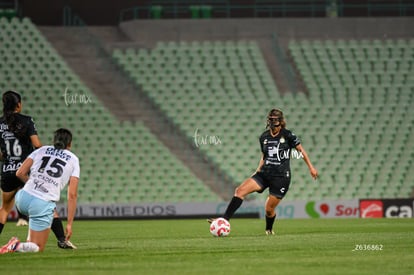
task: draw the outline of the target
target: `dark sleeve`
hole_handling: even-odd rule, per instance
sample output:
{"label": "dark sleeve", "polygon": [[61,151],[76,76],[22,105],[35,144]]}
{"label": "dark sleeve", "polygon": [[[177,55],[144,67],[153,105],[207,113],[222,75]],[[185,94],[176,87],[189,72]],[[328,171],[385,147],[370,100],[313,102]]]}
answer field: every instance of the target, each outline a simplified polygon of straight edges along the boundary
{"label": "dark sleeve", "polygon": [[263,154],[265,154],[264,150],[263,146],[264,148],[263,144],[264,138],[264,134],[262,134],[259,138],[259,143],[260,149]]}
{"label": "dark sleeve", "polygon": [[289,146],[292,148],[294,148],[301,143],[300,140],[293,132],[289,131],[288,140]]}
{"label": "dark sleeve", "polygon": [[37,132],[35,124],[33,120],[33,118],[29,117],[28,122],[27,132],[29,137],[35,135],[37,135]]}

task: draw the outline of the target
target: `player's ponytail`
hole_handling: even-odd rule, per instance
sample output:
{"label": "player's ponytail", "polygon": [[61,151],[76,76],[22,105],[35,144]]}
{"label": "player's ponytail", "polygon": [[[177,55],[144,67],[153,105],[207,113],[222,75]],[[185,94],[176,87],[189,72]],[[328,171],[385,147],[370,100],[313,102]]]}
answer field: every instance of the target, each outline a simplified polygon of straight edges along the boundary
{"label": "player's ponytail", "polygon": [[72,140],[72,134],[69,130],[62,128],[60,128],[54,132],[54,141],[53,143],[55,148],[58,149],[64,149],[68,148],[69,145],[70,147]]}
{"label": "player's ponytail", "polygon": [[20,137],[24,136],[25,130],[23,126],[16,118],[16,109],[18,108],[18,104],[21,103],[21,96],[17,92],[11,91],[7,91],[3,94],[2,98],[3,106],[3,116],[8,127],[8,130],[13,133],[18,137]]}

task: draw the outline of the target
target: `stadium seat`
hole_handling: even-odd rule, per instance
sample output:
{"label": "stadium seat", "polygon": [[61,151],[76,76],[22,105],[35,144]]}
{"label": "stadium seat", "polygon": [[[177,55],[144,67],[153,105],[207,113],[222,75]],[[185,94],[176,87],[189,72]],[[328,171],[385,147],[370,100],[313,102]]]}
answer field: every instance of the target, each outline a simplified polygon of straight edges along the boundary
{"label": "stadium seat", "polygon": [[[205,41],[207,42],[177,43],[160,43],[145,57],[151,59],[155,58],[158,60],[161,52],[164,64],[152,63],[158,77],[156,84],[159,92],[154,92],[155,87],[146,83],[146,73],[139,75],[129,71],[130,76],[139,84],[143,85],[144,90],[161,109],[168,109],[170,104],[181,107],[172,111],[172,117],[180,128],[184,129],[190,139],[194,136],[195,127],[200,127],[211,132],[206,134],[224,136],[224,132],[231,123],[229,119],[238,112],[247,118],[234,130],[239,131],[246,127],[245,123],[249,123],[249,119],[253,118],[257,121],[258,116],[241,110],[258,98],[262,98],[264,103],[268,93],[277,93],[276,87],[268,72],[257,45],[251,42],[239,42],[227,41],[226,43]],[[174,69],[183,72],[175,76],[173,81],[168,80],[171,75],[168,64],[173,60],[175,62]],[[117,50],[114,54],[116,60],[122,60],[119,64],[125,68],[129,66],[124,63],[128,53],[124,52],[124,57],[120,57],[121,53]],[[204,152],[213,160],[222,152],[206,149]],[[234,172],[234,176],[240,181],[244,175]],[[216,122],[214,117],[208,114],[213,114],[225,123]],[[226,146],[225,150],[236,152],[239,150]],[[224,103],[222,108],[215,108],[220,101]],[[139,71],[146,64],[138,64]],[[244,60],[237,58],[243,53]],[[251,69],[252,63],[257,69]],[[188,90],[180,87],[189,87]],[[250,108],[249,112],[256,111]],[[200,112],[203,116],[197,116]],[[257,165],[256,160],[252,164]],[[174,95],[170,94],[174,90]]]}
{"label": "stadium seat", "polygon": [[[396,172],[394,168],[377,160],[389,158],[390,149],[398,157],[390,163],[402,163],[401,159],[407,146],[392,149],[385,145],[395,143],[397,136],[402,137],[412,135],[412,127],[407,127],[410,122],[404,119],[404,114],[412,114],[412,107],[409,111],[406,106],[412,104],[412,98],[404,90],[408,91],[412,90],[412,84],[404,83],[404,75],[412,75],[412,67],[398,65],[405,63],[406,53],[412,50],[406,41],[381,40],[349,40],[329,40],[325,42],[317,41],[295,41],[290,43],[289,48],[301,74],[310,89],[309,97],[314,105],[310,112],[314,110],[319,114],[325,109],[329,110],[323,117],[324,128],[330,131],[319,133],[328,137],[326,144],[332,149],[325,151],[324,158],[319,158],[315,165],[325,167],[321,174],[320,184],[333,191],[330,186],[347,186],[348,182],[352,181],[352,188],[344,189],[339,187],[337,192],[332,195],[337,198],[382,197],[409,196],[413,186],[408,180],[409,175],[401,164],[400,170]],[[388,127],[380,123],[384,119],[386,124],[397,128],[402,133],[394,135],[387,131]],[[392,188],[386,188],[391,181],[398,191],[394,192]],[[324,69],[332,61],[336,69]],[[399,94],[393,91],[397,85],[402,86]],[[329,192],[321,192],[322,197],[326,197]],[[340,165],[322,164],[326,161]],[[356,158],[358,165],[353,164]],[[302,60],[309,60],[305,64]],[[404,194],[398,192],[405,190]],[[319,94],[313,96],[314,92]],[[401,138],[401,142],[406,139]],[[346,148],[346,152],[341,151]]]}
{"label": "stadium seat", "polygon": [[[3,59],[0,68],[0,88],[3,90],[12,88],[22,93],[24,105],[24,113],[34,116],[40,138],[46,144],[57,127],[66,127],[72,130],[74,137],[72,150],[81,160],[81,181],[79,203],[131,203],[156,201],[161,202],[196,201],[217,201],[221,199],[208,188],[185,166],[145,127],[140,123],[121,123],[106,109],[88,88],[66,64],[28,18],[5,21],[0,18],[1,31],[0,36],[4,41],[14,41],[9,43],[0,43],[0,52]],[[143,58],[143,50],[127,49],[126,62],[153,62]],[[149,185],[162,186],[162,192],[153,190],[142,192],[138,191]],[[186,188],[188,192],[175,194],[169,191],[170,188],[175,190],[177,185]],[[82,96],[91,98],[93,102],[80,102]],[[140,167],[144,167],[151,172],[148,178]],[[65,91],[67,96],[77,94],[77,98],[65,98]],[[162,177],[155,177],[158,171],[162,171]],[[66,195],[63,191],[62,200],[66,200]],[[204,196],[194,196],[201,191]],[[159,156],[163,162],[156,161]],[[118,57],[115,51],[114,58]]]}

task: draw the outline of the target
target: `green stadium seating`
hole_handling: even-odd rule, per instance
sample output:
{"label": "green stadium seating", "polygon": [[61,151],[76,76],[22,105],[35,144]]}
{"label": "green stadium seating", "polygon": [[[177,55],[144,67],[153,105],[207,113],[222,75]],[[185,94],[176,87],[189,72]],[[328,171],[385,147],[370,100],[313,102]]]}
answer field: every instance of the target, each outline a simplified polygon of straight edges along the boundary
{"label": "green stadium seating", "polygon": [[337,191],[317,196],[341,198],[409,197],[413,188],[409,168],[410,162],[408,156],[412,154],[412,149],[405,144],[412,135],[413,84],[406,80],[413,74],[412,59],[414,49],[408,40],[366,40],[334,41],[322,41],[293,41],[289,46],[290,52],[309,90],[309,99],[314,105],[313,112],[320,116],[324,124],[319,133],[331,148],[326,150],[322,159],[318,159],[318,163],[328,162],[321,172],[320,184],[335,186],[328,189]]}
{"label": "green stadium seating", "polygon": [[[289,51],[308,91],[283,94],[278,91],[257,43],[253,41],[225,41],[159,42],[154,49],[140,49],[114,50],[113,58],[187,137],[194,146],[194,134],[198,132],[198,148],[208,159],[221,168],[236,182],[241,182],[256,169],[260,156],[258,136],[264,130],[266,113],[270,108],[279,107],[285,111],[289,128],[298,134],[320,173],[318,181],[313,183],[306,166],[301,160],[292,159],[292,185],[286,199],[333,199],[407,197],[413,192],[413,153],[414,39],[380,40],[315,40],[291,41]],[[107,203],[193,201],[216,201],[221,200],[180,162],[169,151],[142,123],[122,123],[117,121],[71,70],[44,37],[28,19],[0,19],[0,55],[2,59],[0,66],[0,87],[3,91],[12,87],[23,94],[24,110],[35,118],[41,139],[46,143],[55,127],[67,127],[73,130],[75,137],[73,151],[80,156],[82,168],[80,201],[91,203],[103,202]],[[92,97],[92,103],[82,104],[78,101],[71,104],[65,101],[65,90],[70,93]],[[162,165],[157,162],[158,158],[164,159]],[[250,198],[260,198],[260,194]]]}
{"label": "green stadium seating", "polygon": [[[288,113],[288,120],[293,122],[293,130],[298,131],[307,149],[322,174],[317,184],[311,184],[306,166],[298,161],[292,161],[292,166],[295,171],[291,190],[289,196],[296,199],[315,198],[340,198],[408,196],[412,187],[407,180],[410,176],[406,168],[401,168],[400,176],[391,177],[392,172],[388,167],[382,176],[378,173],[385,168],[376,162],[376,158],[385,158],[388,153],[381,144],[398,140],[403,143],[411,133],[412,127],[405,127],[412,122],[397,117],[410,113],[412,106],[412,82],[406,81],[412,76],[411,48],[403,41],[394,42],[329,40],[292,42],[289,49],[310,93],[306,97],[303,93],[282,95],[276,89],[255,42],[227,42],[160,43],[151,51],[145,51],[147,61],[137,62],[138,58],[119,51],[114,52],[114,56],[125,70],[173,120],[191,139],[195,129],[201,129],[203,134],[217,134],[226,146],[208,146],[199,149],[237,181],[243,180],[256,167],[258,160],[257,138],[252,138],[251,133],[260,133],[265,114],[260,114],[258,106],[282,107],[301,106]],[[393,117],[392,124],[405,130],[387,139],[385,124],[377,125],[382,117]],[[390,179],[396,182],[396,191],[385,190]],[[171,76],[171,66],[180,73]],[[146,73],[144,69],[150,65],[154,70]],[[392,89],[398,89],[398,94],[393,98]],[[405,161],[401,167],[407,167],[412,162]],[[243,142],[237,142],[241,132]],[[152,62],[163,59],[164,63]],[[395,43],[399,49],[392,48]],[[131,63],[136,67],[131,70]],[[175,110],[169,109],[173,105]]]}
{"label": "green stadium seating", "polygon": [[[66,127],[72,130],[74,137],[72,150],[79,156],[81,165],[81,178],[79,190],[79,203],[123,203],[160,202],[220,201],[219,197],[206,186],[184,165],[141,123],[119,122],[101,103],[98,99],[71,70],[29,19],[15,20],[8,21],[1,19],[0,41],[6,41],[10,43],[0,43],[0,55],[2,59],[0,70],[0,87],[2,91],[13,89],[21,93],[23,97],[23,112],[34,117],[41,139],[45,145],[50,142],[53,131],[61,127]],[[62,200],[67,199],[64,192]],[[175,190],[186,190],[181,193]],[[88,97],[92,101],[85,101]]]}
{"label": "green stadium seating", "polygon": [[[192,42],[160,42],[150,51],[138,49],[118,50],[113,51],[113,57],[129,76],[139,84],[148,95],[176,124],[187,136],[189,140],[193,140],[196,130],[208,140],[199,148],[204,154],[228,173],[230,177],[238,181],[242,180],[257,167],[260,154],[257,142],[257,136],[248,134],[252,132],[257,134],[264,129],[264,119],[268,108],[271,108],[268,98],[278,93],[277,89],[263,59],[258,45],[252,41],[207,41],[203,42],[196,41]],[[269,106],[261,110],[256,109],[257,103]],[[216,137],[220,138],[221,144],[210,144]],[[242,159],[242,162],[232,163],[235,159]],[[240,140],[240,134],[244,142],[234,142]]]}

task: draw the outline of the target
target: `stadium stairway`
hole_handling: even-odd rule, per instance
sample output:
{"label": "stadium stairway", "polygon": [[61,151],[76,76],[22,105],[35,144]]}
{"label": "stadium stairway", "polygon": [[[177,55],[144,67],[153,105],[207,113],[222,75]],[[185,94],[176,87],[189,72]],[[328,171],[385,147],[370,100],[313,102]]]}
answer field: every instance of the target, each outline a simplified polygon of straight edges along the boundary
{"label": "stadium stairway", "polygon": [[[410,167],[412,167],[412,151],[408,150],[401,152],[390,158],[391,162],[405,161],[406,165],[399,167],[395,165],[388,167],[395,170],[384,170],[378,173],[385,161],[377,161],[375,153],[382,142],[388,142],[394,137],[397,144],[406,144],[405,148],[412,148],[412,132],[409,136],[403,135],[401,139],[398,134],[387,137],[365,134],[361,138],[362,142],[358,144],[360,151],[351,149],[357,134],[343,135],[347,125],[354,120],[360,125],[367,126],[367,131],[376,130],[385,130],[381,127],[375,128],[374,124],[382,116],[370,114],[374,106],[382,106],[391,100],[390,108],[384,113],[389,117],[388,122],[400,123],[398,108],[401,104],[404,108],[401,117],[407,119],[410,124],[408,128],[412,131],[412,113],[407,111],[412,110],[412,96],[405,90],[395,98],[391,96],[389,87],[385,85],[381,92],[377,93],[378,83],[379,78],[376,74],[364,76],[364,81],[368,80],[376,85],[349,87],[342,91],[340,81],[355,81],[360,84],[361,79],[355,80],[359,75],[352,76],[345,74],[341,75],[321,73],[320,68],[327,65],[325,61],[320,64],[320,60],[325,60],[324,53],[328,54],[336,51],[336,45],[328,42],[325,49],[325,43],[309,43],[305,41],[303,48],[323,46],[316,50],[317,56],[306,55],[309,64],[301,64],[301,58],[295,60],[309,90],[307,96],[303,93],[281,95],[276,91],[271,95],[265,92],[269,88],[249,89],[257,86],[257,78],[249,79],[253,87],[242,89],[248,82],[239,74],[234,75],[235,83],[240,82],[239,86],[229,82],[225,83],[224,89],[232,92],[219,97],[214,92],[220,92],[220,83],[212,81],[209,88],[204,87],[203,78],[193,79],[186,88],[190,91],[195,88],[202,94],[205,104],[189,106],[191,102],[198,102],[191,93],[179,95],[176,101],[168,101],[171,97],[161,94],[157,95],[160,99],[172,103],[149,116],[148,121],[155,118],[171,115],[170,108],[177,106],[193,108],[180,108],[187,112],[185,117],[189,117],[193,114],[194,118],[188,121],[187,130],[194,130],[201,121],[201,117],[197,112],[208,113],[208,118],[213,126],[210,133],[217,134],[216,130],[229,130],[229,125],[233,125],[235,114],[231,106],[238,106],[242,111],[236,112],[237,122],[245,126],[243,133],[256,133],[263,128],[263,114],[257,110],[257,106],[267,108],[268,104],[278,104],[273,105],[287,110],[288,123],[300,136],[318,168],[321,172],[321,177],[316,184],[311,185],[307,169],[302,162],[296,161],[291,164],[295,172],[294,181],[289,195],[289,199],[325,199],[369,197],[385,197],[408,196],[410,185],[399,185],[389,193],[384,183],[391,183],[404,181],[410,183],[413,177]],[[220,152],[216,152],[217,160],[221,163],[228,162],[224,168],[232,174],[242,178],[246,173],[246,167],[254,169],[257,164],[257,155],[258,149],[256,137],[250,135],[240,137],[244,142],[249,136],[252,140],[247,141],[249,150],[235,142],[235,147],[228,147],[224,158],[220,159]],[[153,132],[164,127],[153,127],[163,125],[163,119],[152,124],[146,121],[154,136],[163,137],[162,132]],[[231,148],[242,151],[246,156],[246,160],[236,162]],[[152,75],[145,84],[159,86],[163,89],[167,88],[156,79],[156,75]],[[79,127],[91,131],[93,127],[77,115],[80,122]],[[146,57],[155,55],[157,51],[145,50],[141,56]],[[65,121],[58,115],[55,121],[46,122],[51,125],[55,125]],[[142,90],[138,89],[138,98],[146,105],[151,106],[151,101],[141,100]],[[362,163],[361,167],[353,165],[348,159],[359,159]],[[405,75],[402,80],[411,83],[413,73]],[[87,70],[80,71],[83,78],[91,70],[97,63]],[[76,61],[85,67],[93,63],[84,62],[86,59]],[[105,119],[109,121],[114,118],[99,110]],[[180,86],[174,86],[174,81],[167,87],[181,91]],[[78,78],[69,70],[64,70],[70,78]],[[373,184],[364,185],[359,188],[354,187],[361,182],[368,182]],[[188,144],[188,136],[176,139]],[[192,156],[193,150],[185,151],[180,144],[179,149]],[[257,68],[263,68],[263,60],[255,59],[259,62]],[[226,73],[226,68],[222,68],[214,75]],[[118,91],[115,87],[110,90],[116,98]],[[231,64],[231,69],[237,69],[237,60]],[[254,109],[256,113],[246,111],[242,107]],[[92,168],[99,166],[99,162],[91,162]],[[359,172],[351,174],[347,172],[357,168]],[[310,72],[316,72],[314,77],[305,76]],[[47,105],[33,106],[40,109],[49,107]],[[173,116],[174,121],[180,122],[180,116]],[[93,147],[92,152],[100,153],[99,148]],[[103,197],[115,190],[109,188]],[[200,73],[200,68],[193,67],[194,72]],[[147,188],[144,192],[153,193],[153,189]],[[53,86],[53,80],[48,79],[47,84]],[[110,149],[105,149],[104,154],[111,154]],[[385,154],[381,152],[377,157],[384,158]],[[268,72],[264,72],[263,79],[267,79]],[[202,127],[207,127],[210,123],[202,123]],[[126,175],[131,176],[127,170],[122,170]],[[227,107],[227,111],[222,112],[221,107]],[[113,175],[104,180],[114,180]],[[259,73],[254,71],[247,73],[249,75]],[[226,136],[231,137],[230,132],[224,132]],[[344,112],[353,114],[343,117]],[[105,128],[102,137],[107,137]],[[210,69],[207,62],[204,69]],[[170,71],[176,68],[162,68]],[[99,185],[98,178],[93,184]],[[198,51],[198,47],[190,50],[190,55],[194,49]],[[324,92],[328,92],[330,96],[324,96]],[[177,148],[167,146],[172,151]],[[188,161],[183,154],[183,162]],[[130,194],[136,194],[137,190],[133,190]],[[222,149],[217,147],[209,149],[216,150]],[[348,46],[339,45],[338,49]],[[336,72],[331,68],[327,67],[329,71]],[[147,177],[146,171],[140,172]],[[134,45],[142,49],[139,43]],[[150,170],[150,174],[155,174],[154,170]],[[220,120],[213,120],[216,115]],[[170,118],[166,118],[167,122],[171,123]],[[412,70],[412,66],[404,69]],[[92,144],[85,141],[86,146]],[[213,115],[208,112],[214,110]],[[391,116],[395,112],[398,116]],[[167,128],[174,132],[174,128]],[[162,63],[153,63],[158,66]],[[269,84],[263,85],[272,88]],[[382,79],[390,77],[386,75]],[[15,79],[13,83],[20,81]],[[99,123],[105,124],[105,120]],[[380,183],[377,179],[383,179]],[[66,57],[71,58],[69,53]],[[221,126],[225,128],[214,128]],[[155,100],[155,96],[150,99]],[[226,120],[222,118],[231,118]]]}
{"label": "stadium stairway", "polygon": [[140,92],[141,88],[134,83],[121,72],[107,53],[106,45],[137,45],[125,38],[116,28],[106,27],[100,28],[66,27],[39,27],[43,34],[65,60],[71,68],[103,103],[120,121],[135,121],[142,122],[174,155],[208,186],[224,199],[228,199],[232,196],[234,185],[233,181],[221,169],[210,162],[204,156],[175,126],[167,117],[168,110],[160,111],[144,93]]}
{"label": "stadium stairway", "polygon": [[[140,121],[135,122],[121,121],[109,112],[96,95],[86,86],[75,72],[68,66],[55,49],[36,27],[27,19],[21,20],[15,19],[10,22],[2,20],[1,25],[0,39],[9,43],[0,43],[0,54],[2,61],[0,69],[0,86],[2,90],[15,89],[23,94],[25,113],[31,114],[35,119],[41,140],[48,144],[52,133],[58,127],[67,127],[74,132],[74,141],[72,149],[80,158],[82,167],[82,181],[79,193],[79,201],[83,203],[117,203],[197,201],[220,201],[219,196],[207,187],[192,171],[176,158],[166,146]],[[178,186],[182,186],[182,192],[175,192]],[[62,199],[67,196],[63,192]]]}

